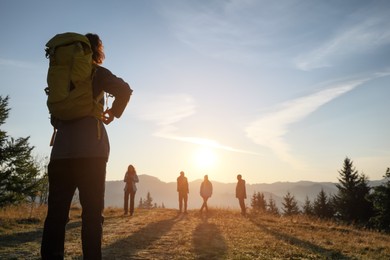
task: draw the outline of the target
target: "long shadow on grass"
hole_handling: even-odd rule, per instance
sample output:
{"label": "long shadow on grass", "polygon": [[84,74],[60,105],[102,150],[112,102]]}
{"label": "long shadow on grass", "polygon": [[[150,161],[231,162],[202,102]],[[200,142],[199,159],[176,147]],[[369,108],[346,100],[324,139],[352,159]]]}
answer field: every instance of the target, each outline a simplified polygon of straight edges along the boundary
{"label": "long shadow on grass", "polygon": [[351,258],[341,253],[340,251],[336,250],[327,249],[320,246],[304,240],[298,238],[278,231],[272,229],[266,225],[261,223],[258,223],[251,219],[251,222],[255,224],[257,226],[264,232],[268,233],[272,235],[276,238],[286,243],[303,248],[304,249],[320,255],[326,259],[331,259],[346,260],[351,259]]}
{"label": "long shadow on grass", "polygon": [[21,232],[5,235],[1,235],[0,238],[0,247],[17,247],[21,246],[21,244],[29,242],[38,241],[40,241],[42,234],[42,229],[38,229],[36,230],[25,232]]}
{"label": "long shadow on grass", "polygon": [[[104,255],[112,256],[114,260],[115,259],[124,259],[121,257],[126,257],[125,259],[133,259],[131,257],[135,255],[139,251],[148,248],[153,242],[158,240],[165,234],[170,231],[173,226],[177,221],[177,216],[172,218],[168,219],[157,222],[151,223],[137,231],[130,236],[115,242],[106,247],[102,251]],[[170,250],[167,247],[166,250]]]}
{"label": "long shadow on grass", "polygon": [[208,217],[203,218],[203,222],[198,225],[195,229],[193,233],[193,243],[196,255],[196,259],[223,259],[227,252],[227,248],[225,240],[222,235],[220,231],[216,225],[208,222]]}
{"label": "long shadow on grass", "polygon": [[[41,241],[43,230],[43,228],[38,228],[36,229],[31,231],[23,232],[19,232],[11,234],[5,235],[0,235],[0,246],[3,247],[19,247],[24,243],[32,242],[37,241]],[[77,222],[72,222],[67,224],[66,229],[67,230],[68,230],[82,226],[80,221]]]}

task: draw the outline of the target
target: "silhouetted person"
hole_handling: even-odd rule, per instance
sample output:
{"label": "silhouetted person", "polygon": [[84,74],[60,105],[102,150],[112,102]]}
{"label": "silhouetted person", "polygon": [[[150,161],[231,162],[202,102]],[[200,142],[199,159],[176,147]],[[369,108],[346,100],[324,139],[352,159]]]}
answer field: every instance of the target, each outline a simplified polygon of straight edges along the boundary
{"label": "silhouetted person", "polygon": [[238,199],[241,210],[241,214],[245,216],[246,214],[246,210],[245,201],[243,201],[247,198],[246,191],[245,180],[243,180],[241,174],[237,175],[237,179],[238,181],[236,187],[236,198]]}
{"label": "silhouetted person", "polygon": [[188,181],[183,171],[182,172],[181,170],[180,175],[177,179],[177,190],[179,198],[179,209],[180,213],[182,212],[183,208],[183,202],[184,204],[184,213],[187,213],[187,206],[188,196],[189,190]]}
{"label": "silhouetted person", "polygon": [[[75,190],[79,190],[79,198],[82,209],[82,226],[81,233],[83,258],[98,260],[102,258],[101,251],[101,245],[103,230],[103,219],[106,167],[109,156],[109,139],[104,124],[109,124],[113,119],[121,116],[130,98],[132,91],[130,87],[126,82],[112,74],[108,69],[100,66],[104,59],[103,45],[98,35],[94,34],[86,34],[92,48],[92,61],[95,67],[92,85],[94,98],[97,98],[102,91],[110,94],[115,97],[111,109],[104,111],[100,120],[94,116],[89,116],[69,121],[63,121],[52,117],[51,122],[57,130],[48,167],[49,186],[48,209],[47,215],[44,225],[41,248],[42,259],[64,259],[65,226],[68,220],[70,206]],[[104,98],[98,101],[104,103]]]}
{"label": "silhouetted person", "polygon": [[208,208],[207,203],[208,200],[211,196],[213,191],[213,187],[211,182],[209,180],[207,175],[204,176],[204,180],[201,184],[200,189],[200,195],[203,199],[203,203],[201,207],[200,212],[202,212],[205,207],[206,212],[208,212]]}
{"label": "silhouetted person", "polygon": [[134,213],[134,202],[135,196],[137,189],[136,185],[139,181],[139,179],[136,173],[136,171],[133,165],[129,165],[126,173],[124,178],[124,182],[126,183],[124,190],[124,214],[126,215],[128,214],[129,198],[130,196],[130,215],[131,217]]}

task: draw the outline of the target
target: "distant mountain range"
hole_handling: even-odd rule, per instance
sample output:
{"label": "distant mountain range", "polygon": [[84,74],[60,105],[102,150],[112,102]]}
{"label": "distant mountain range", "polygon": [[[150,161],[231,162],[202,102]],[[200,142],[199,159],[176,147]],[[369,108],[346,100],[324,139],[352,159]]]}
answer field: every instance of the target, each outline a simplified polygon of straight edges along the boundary
{"label": "distant mountain range", "polygon": [[[283,197],[289,192],[294,195],[299,204],[303,206],[306,196],[312,201],[316,198],[319,192],[323,189],[327,195],[336,194],[338,190],[334,182],[320,182],[300,181],[298,182],[278,182],[270,184],[247,184],[247,198],[246,203],[249,208],[250,206],[251,197],[255,191],[263,193],[267,201],[272,197],[280,210],[282,206]],[[137,191],[135,199],[135,206],[137,207],[141,197],[145,199],[149,191],[153,201],[159,206],[163,205],[167,208],[178,208],[178,198],[176,188],[176,182],[164,182],[155,177],[148,175],[139,175],[139,182],[137,185]],[[213,194],[208,203],[209,207],[228,208],[238,208],[238,202],[235,196],[235,189],[236,183],[224,183],[212,181],[213,187]],[[123,207],[123,190],[125,185],[123,181],[106,181],[105,207]],[[202,199],[199,194],[200,185],[203,180],[196,180],[189,183],[189,191],[188,208],[193,209],[200,208],[202,203]],[[381,184],[384,181],[370,181],[370,186],[373,187]]]}

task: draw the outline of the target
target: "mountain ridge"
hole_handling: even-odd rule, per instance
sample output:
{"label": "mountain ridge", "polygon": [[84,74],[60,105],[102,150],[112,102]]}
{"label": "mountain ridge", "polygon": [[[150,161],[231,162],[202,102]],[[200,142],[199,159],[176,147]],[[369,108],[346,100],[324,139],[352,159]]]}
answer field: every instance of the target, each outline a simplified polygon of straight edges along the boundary
{"label": "mountain ridge", "polygon": [[[247,196],[246,205],[250,207],[251,198],[254,192],[259,192],[263,193],[267,202],[271,196],[280,210],[282,206],[283,197],[289,192],[294,195],[300,206],[302,206],[307,196],[311,202],[315,199],[319,192],[323,189],[327,195],[332,195],[337,193],[336,183],[329,182],[296,181],[298,182],[284,182],[266,183],[246,184]],[[165,182],[154,176],[145,174],[139,175],[139,183],[137,183],[137,191],[135,201],[136,206],[138,206],[140,198],[146,198],[147,193],[149,192],[157,206],[163,206],[169,208],[178,208],[178,198],[176,188],[176,182]],[[224,183],[216,181],[212,181],[213,185],[213,194],[208,203],[210,207],[225,208],[239,208],[238,203],[235,197],[235,187],[236,183]],[[108,207],[123,207],[123,194],[124,182],[120,180],[115,181],[106,181],[106,188],[105,205]],[[201,208],[202,200],[199,194],[201,179],[197,179],[189,182],[188,209]],[[368,182],[371,187],[379,185],[384,181],[382,179]]]}

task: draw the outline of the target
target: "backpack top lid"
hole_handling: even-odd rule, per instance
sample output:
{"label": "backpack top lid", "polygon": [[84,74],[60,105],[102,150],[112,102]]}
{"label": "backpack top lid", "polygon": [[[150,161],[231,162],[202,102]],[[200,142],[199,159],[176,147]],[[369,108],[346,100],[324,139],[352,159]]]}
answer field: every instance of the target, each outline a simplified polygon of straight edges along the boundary
{"label": "backpack top lid", "polygon": [[50,59],[49,67],[47,75],[47,80],[48,86],[45,90],[48,96],[47,104],[50,114],[55,118],[61,120],[71,120],[89,116],[93,116],[100,120],[103,109],[103,105],[99,102],[102,99],[103,93],[95,98],[93,96],[93,88],[92,84],[94,71],[95,69],[92,60],[92,52],[90,42],[86,36],[76,33],[64,33],[56,35],[47,42],[46,57]]}
{"label": "backpack top lid", "polygon": [[87,45],[90,49],[91,47],[90,43],[87,37],[81,34],[72,32],[65,32],[67,33],[58,34],[56,35],[52,38],[46,43],[46,47],[51,48],[55,48],[59,46],[62,46],[71,44],[75,42],[80,42]]}

